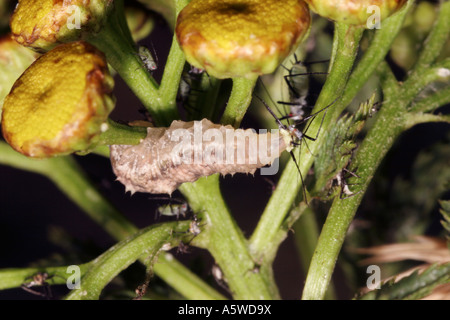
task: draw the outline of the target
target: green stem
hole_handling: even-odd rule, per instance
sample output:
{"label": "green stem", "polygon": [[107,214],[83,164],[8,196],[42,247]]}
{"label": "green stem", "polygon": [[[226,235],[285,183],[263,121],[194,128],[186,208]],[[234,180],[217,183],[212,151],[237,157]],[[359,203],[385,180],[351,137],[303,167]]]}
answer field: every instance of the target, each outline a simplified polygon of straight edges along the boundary
{"label": "green stem", "polygon": [[434,82],[442,79],[443,77],[441,73],[442,70],[450,71],[450,57],[433,66],[427,69],[420,73],[415,70],[411,73],[409,77],[402,86],[402,95],[401,99],[407,101],[413,101],[413,98],[421,91],[429,85]]}
{"label": "green stem", "polygon": [[231,125],[236,128],[238,128],[251,102],[253,90],[257,80],[257,78],[248,79],[246,78],[233,78],[233,85],[230,97],[227,105],[223,115],[221,119],[221,123],[225,125]]}
{"label": "green stem", "polygon": [[159,106],[154,107],[153,102],[158,100],[158,85],[148,71],[144,68],[136,50],[136,46],[131,43],[127,36],[127,32],[123,31],[123,25],[122,20],[124,12],[119,12],[120,8],[120,1],[115,6],[104,27],[99,33],[88,36],[86,40],[105,53],[108,61],[119,74],[145,106],[156,123],[163,123],[169,117],[175,116],[166,110],[160,110]]}
{"label": "green stem", "polygon": [[442,79],[443,75],[441,73],[444,69],[446,73],[450,72],[450,57],[444,60],[427,69],[420,72],[413,70],[409,77],[402,86],[402,95],[401,99],[408,101],[412,101],[415,96],[422,90],[432,83]]}
{"label": "green stem", "polygon": [[[168,56],[163,75],[158,93],[160,98],[159,104],[165,108],[177,109],[176,100],[179,84],[185,63],[185,56],[179,45],[175,35],[173,37],[171,48]],[[175,17],[177,17],[180,12],[189,2],[188,0],[175,0]]]}
{"label": "green stem", "polygon": [[369,133],[358,151],[354,161],[354,166],[358,168],[359,181],[361,181],[360,188],[353,197],[342,200],[338,197],[335,198],[325,223],[322,229],[314,255],[311,262],[303,293],[302,299],[309,300],[323,299],[332,275],[336,261],[346,235],[348,228],[361,201],[364,194],[361,190],[366,190],[375,173],[375,170],[400,133],[404,130],[400,120],[405,105],[398,103],[392,102],[384,106],[379,113],[375,124]]}
{"label": "green stem", "polygon": [[128,126],[123,124],[120,124],[108,118],[108,126],[107,130],[103,132],[100,136],[100,140],[97,145],[118,145],[116,144],[132,145],[139,144],[141,140],[145,138],[147,134],[147,127],[132,126]]}
{"label": "green stem", "polygon": [[208,239],[206,246],[222,270],[235,299],[273,299],[279,297],[274,284],[267,283],[261,274],[250,272],[256,266],[248,251],[246,242],[244,236],[231,216],[222,197],[219,186],[219,178],[217,174],[209,177],[202,178],[194,183],[186,183],[181,186],[180,190],[187,199],[193,210],[203,217],[202,222],[206,223],[207,225],[201,235]]}
{"label": "green stem", "polygon": [[[306,277],[317,243],[319,236],[319,227],[318,227],[314,211],[309,207],[302,214],[294,225],[293,227],[296,247],[299,254],[302,267],[305,277]],[[328,300],[334,300],[336,295],[335,296],[334,288],[331,284],[327,291],[325,299]]]}
{"label": "green stem", "polygon": [[205,284],[202,282],[195,281],[196,276],[193,278],[193,273],[179,262],[169,253],[163,253],[158,258],[158,263],[154,265],[154,270],[166,283],[174,288],[178,288],[178,292],[187,297],[197,300],[223,300],[226,298],[220,294],[209,286],[207,285],[200,286],[199,284]]}
{"label": "green stem", "polygon": [[[176,100],[180,81],[185,63],[185,58],[184,54],[179,46],[175,36],[174,35],[168,58],[159,90],[158,89],[159,99],[153,103],[158,109],[163,110],[169,109],[173,111],[174,116],[169,120],[177,119],[178,115]],[[164,124],[169,126],[171,121]]]}
{"label": "green stem", "polygon": [[440,54],[444,45],[446,45],[450,32],[450,1],[442,1],[440,7],[438,16],[432,30],[424,43],[423,48],[419,57],[413,69],[419,74],[423,71],[427,69],[436,59]]}
{"label": "green stem", "polygon": [[92,262],[80,282],[81,288],[78,290],[74,290],[67,296],[66,300],[89,300],[98,299],[104,287],[123,270],[141,257],[145,260],[149,259],[151,261],[156,259],[162,246],[166,244],[177,245],[181,239],[177,239],[173,234],[186,231],[189,226],[189,222],[172,222],[148,227],[136,233],[129,238],[122,241],[111,248]]}
{"label": "green stem", "polygon": [[356,190],[354,196],[346,199],[335,198],[319,237],[318,243],[311,261],[303,293],[302,300],[315,300],[324,298],[333,273],[335,264],[349,226],[362,199],[364,193],[374,174],[377,167],[394,142],[395,138],[403,131],[402,118],[407,102],[403,101],[400,103],[394,100],[400,90],[398,84],[387,63],[383,63],[379,67],[384,96],[387,102],[378,114],[377,120],[360,147],[352,164],[358,170],[360,190]]}
{"label": "green stem", "polygon": [[[250,249],[255,259],[261,259],[265,254],[268,247],[270,247],[277,232],[290,209],[295,198],[298,194],[301,186],[301,180],[294,162],[290,161],[284,170],[281,177],[277,188],[270,199],[260,220],[250,240]],[[337,24],[335,34],[338,40],[334,42],[337,46],[336,55],[332,68],[314,109],[313,113],[323,109],[337,99],[342,93],[354,62],[360,38],[362,34],[362,29],[349,27],[342,24]],[[324,137],[332,124],[329,114],[335,112],[332,110],[328,110],[327,114],[319,115],[319,119],[324,118],[322,125],[320,120],[311,122],[308,132],[309,136],[315,137],[317,133],[319,134],[315,142],[307,141],[309,147],[298,157],[300,170],[305,177],[314,160],[313,154],[317,153],[322,143]],[[334,105],[329,108],[334,108]]]}
{"label": "green stem", "polygon": [[450,103],[450,87],[449,87],[438,92],[429,97],[423,99],[414,104],[411,109],[411,112],[430,112],[440,107]]}
{"label": "green stem", "polygon": [[299,252],[301,260],[302,268],[304,271],[305,277],[309,267],[317,242],[319,235],[319,230],[314,213],[314,212],[309,206],[294,225],[295,242]]}
{"label": "green stem", "polygon": [[415,113],[411,113],[406,116],[405,121],[405,129],[408,129],[418,124],[430,122],[439,122],[450,123],[450,115],[437,115],[431,114]]}
{"label": "green stem", "polygon": [[[67,278],[71,276],[71,273],[67,273],[69,266],[61,266],[59,267],[43,267],[12,269],[0,269],[0,290],[2,290],[20,287],[23,284],[31,281],[33,276],[37,275],[39,273],[47,273],[51,279],[48,279],[47,282],[52,285],[55,284],[64,284],[67,282]],[[86,263],[87,264],[78,265],[81,275],[85,274],[86,270],[88,269],[90,264]]]}
{"label": "green stem", "polygon": [[202,76],[201,83],[199,87],[200,93],[196,92],[192,92],[191,95],[195,95],[196,101],[195,108],[194,112],[190,114],[190,120],[200,120],[204,118],[209,119],[214,122],[216,119],[215,112],[219,109],[217,105],[217,100],[221,86],[222,80],[212,77],[205,73]]}
{"label": "green stem", "polygon": [[364,53],[364,55],[355,68],[350,77],[346,86],[344,94],[341,100],[336,107],[339,109],[336,114],[340,114],[352,101],[355,96],[362,88],[378,66],[384,59],[390,49],[393,42],[401,28],[405,19],[407,13],[414,3],[414,0],[410,0],[398,13],[393,16],[388,18],[383,24],[381,29],[377,31],[368,49]]}

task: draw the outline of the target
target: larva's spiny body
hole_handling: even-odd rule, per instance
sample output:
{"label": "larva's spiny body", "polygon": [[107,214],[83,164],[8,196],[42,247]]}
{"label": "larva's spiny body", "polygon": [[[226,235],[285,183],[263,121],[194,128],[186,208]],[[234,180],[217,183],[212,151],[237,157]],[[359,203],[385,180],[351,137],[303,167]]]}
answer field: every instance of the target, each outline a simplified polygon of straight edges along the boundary
{"label": "larva's spiny body", "polygon": [[[266,133],[258,134],[250,130],[235,129],[231,126],[222,126],[205,119],[201,121],[182,122],[174,120],[169,128],[155,128],[149,127],[147,137],[138,145],[133,146],[125,145],[111,145],[111,163],[118,180],[124,184],[127,191],[136,192],[143,192],[159,194],[165,193],[170,194],[185,182],[193,182],[201,177],[219,173],[223,175],[238,173],[254,173],[257,169],[271,164],[289,145],[284,135]],[[244,143],[236,139],[226,140],[226,133],[245,136],[249,139]],[[181,139],[193,139],[194,143],[180,143],[179,138],[175,136],[181,132]],[[201,143],[195,143],[196,135],[201,134]],[[201,160],[195,158],[196,153],[202,155]],[[259,156],[255,158],[250,156],[254,151]],[[244,158],[238,161],[244,149]],[[188,161],[182,162],[182,155],[189,155],[183,159]],[[252,142],[258,147],[256,151],[252,146]],[[231,149],[231,157],[226,151]],[[215,139],[221,135],[223,139]]]}

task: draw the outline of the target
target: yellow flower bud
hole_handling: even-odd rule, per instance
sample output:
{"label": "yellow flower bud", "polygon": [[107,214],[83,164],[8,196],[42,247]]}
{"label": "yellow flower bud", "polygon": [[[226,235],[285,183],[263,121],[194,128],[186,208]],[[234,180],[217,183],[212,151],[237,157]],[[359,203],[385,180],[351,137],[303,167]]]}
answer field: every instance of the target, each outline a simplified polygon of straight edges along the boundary
{"label": "yellow flower bud", "polygon": [[373,19],[379,18],[380,22],[400,9],[405,4],[407,0],[305,0],[308,4],[311,10],[328,19],[352,25],[367,26],[368,19],[375,18]]}
{"label": "yellow flower bud", "polygon": [[43,52],[51,49],[57,45],[62,43],[81,39],[83,33],[89,34],[98,32],[102,27],[106,20],[113,6],[113,0],[67,0],[63,1],[45,0],[40,1],[32,0],[20,0],[11,18],[10,26],[15,40],[22,45],[33,48],[38,51]]}
{"label": "yellow flower bud", "polygon": [[37,59],[22,75],[16,82],[4,102],[2,118],[2,126],[3,136],[14,149],[30,157],[45,157],[85,150],[94,146],[101,132],[106,129],[104,124],[114,105],[112,96],[113,80],[109,73],[104,55],[90,44],[83,42],[74,42],[59,46]]}
{"label": "yellow flower bud", "polygon": [[211,75],[218,78],[225,78],[240,77],[253,78],[258,75],[272,73],[285,58],[295,49],[309,29],[310,23],[310,15],[307,5],[301,0],[286,0],[282,1],[272,0],[192,0],[181,12],[178,17],[176,27],[176,33],[178,41],[186,56],[187,61],[197,68],[204,69]]}

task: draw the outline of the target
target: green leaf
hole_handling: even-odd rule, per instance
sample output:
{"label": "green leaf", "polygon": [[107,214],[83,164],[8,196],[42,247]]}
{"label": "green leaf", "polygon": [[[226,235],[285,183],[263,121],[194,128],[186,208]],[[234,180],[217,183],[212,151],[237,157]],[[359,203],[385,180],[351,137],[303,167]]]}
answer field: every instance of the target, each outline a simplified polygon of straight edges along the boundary
{"label": "green leaf", "polygon": [[313,193],[318,193],[323,197],[330,198],[337,194],[338,189],[330,190],[332,182],[341,171],[349,166],[354,151],[357,147],[356,139],[364,127],[368,118],[372,116],[372,112],[376,95],[374,93],[369,100],[360,104],[359,108],[353,115],[347,114],[339,119],[329,132],[322,148],[322,152],[315,157],[314,170],[316,179],[316,183],[313,189]]}
{"label": "green leaf", "polygon": [[444,219],[444,220],[441,221],[441,223],[446,231],[446,237],[448,242],[449,248],[450,246],[450,200],[441,200],[439,202],[441,206],[440,212],[442,215]]}

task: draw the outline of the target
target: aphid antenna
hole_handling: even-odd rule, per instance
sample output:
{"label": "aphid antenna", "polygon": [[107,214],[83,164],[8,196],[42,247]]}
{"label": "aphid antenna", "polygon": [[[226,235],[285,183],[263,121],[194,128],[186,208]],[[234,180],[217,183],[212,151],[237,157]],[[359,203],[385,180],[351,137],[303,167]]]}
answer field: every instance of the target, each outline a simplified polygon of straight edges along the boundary
{"label": "aphid antenna", "polygon": [[154,45],[152,41],[150,43],[155,59],[156,65],[160,64],[159,63],[158,56]]}
{"label": "aphid antenna", "polygon": [[293,65],[302,64],[306,66],[309,65],[322,63],[326,63],[330,61],[330,59],[317,60],[309,61],[303,61],[299,59],[296,53],[294,53],[294,62],[292,63]]}
{"label": "aphid antenna", "polygon": [[[275,114],[265,101],[259,96],[255,95],[263,104],[265,107],[274,118],[278,125],[280,130],[284,130],[289,132],[292,136],[298,139],[298,143],[292,140],[291,144],[299,147],[301,153],[301,143],[304,141],[310,153],[314,156],[306,142],[304,138],[308,139],[312,141],[316,141],[320,133],[327,111],[340,97],[338,97],[329,104],[323,108],[312,114],[302,119],[295,125],[285,126],[281,121]],[[315,137],[310,136],[306,134],[312,123],[312,121],[309,122],[303,132],[296,128],[294,126],[304,123],[310,119],[314,119],[320,112],[324,112],[320,125]],[[300,176],[305,202],[308,205],[306,186],[305,187],[303,176],[299,167],[295,156],[292,149],[289,153],[296,166]]]}
{"label": "aphid antenna", "polygon": [[305,73],[300,73],[290,74],[283,76],[285,81],[289,88],[294,94],[297,98],[301,96],[300,95],[297,90],[296,87],[295,89],[289,80],[291,78],[293,78],[299,76],[319,75],[328,75],[328,72],[303,72]]}
{"label": "aphid antenna", "polygon": [[[273,111],[262,98],[257,95],[255,95],[263,104],[269,112],[274,118],[278,125],[280,130],[284,130],[290,132],[292,132],[290,128],[282,123],[280,119],[277,117]],[[301,183],[303,187],[304,198],[306,203],[307,205],[308,203],[307,196],[305,188],[303,176],[299,167],[295,156],[292,149],[291,151],[290,149],[289,153],[296,166],[299,173],[301,179]],[[300,144],[297,145],[300,147]],[[293,141],[290,142],[293,143]]]}
{"label": "aphid antenna", "polygon": [[163,200],[171,202],[173,201],[177,202],[181,204],[185,202],[186,201],[176,198],[172,198],[171,196],[165,197],[160,197],[156,196],[158,197],[152,197],[148,199],[153,200]]}
{"label": "aphid antenna", "polygon": [[[275,108],[277,112],[281,115],[286,113],[281,112],[281,111],[278,107],[277,103],[273,100],[264,83],[261,79],[260,77],[258,80],[259,81],[260,81],[262,87],[272,104]],[[255,95],[263,104],[269,111],[272,115],[274,118],[279,120],[279,117],[274,114],[274,113],[263,99],[259,96],[255,94]],[[283,123],[282,125],[285,130],[286,128],[286,127]],[[281,121],[277,121],[277,122],[280,126]],[[289,125],[289,119],[287,119],[288,123]]]}
{"label": "aphid antenna", "polygon": [[289,79],[292,78],[299,76],[320,75],[326,75],[329,73],[327,72],[302,72],[292,73],[295,66],[297,66],[301,65],[305,67],[309,66],[310,65],[328,62],[330,61],[329,59],[325,60],[321,60],[315,61],[304,62],[298,59],[297,55],[294,52],[294,61],[291,68],[288,68],[284,66],[283,67],[289,74],[284,76],[284,79],[291,92],[292,92],[296,99],[300,98],[301,96],[297,89],[295,88]]}

